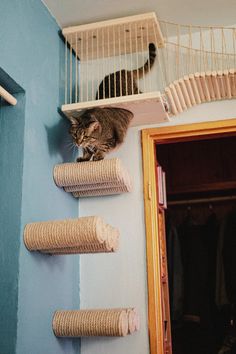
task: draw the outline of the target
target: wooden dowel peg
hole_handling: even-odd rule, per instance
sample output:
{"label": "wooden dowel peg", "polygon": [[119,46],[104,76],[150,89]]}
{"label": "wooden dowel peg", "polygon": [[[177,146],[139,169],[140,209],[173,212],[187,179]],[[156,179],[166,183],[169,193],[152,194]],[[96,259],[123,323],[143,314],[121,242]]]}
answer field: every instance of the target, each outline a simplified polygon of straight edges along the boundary
{"label": "wooden dowel peg", "polygon": [[167,87],[166,89],[165,87],[165,92],[170,104],[172,113],[174,114],[172,115],[177,115],[178,113],[178,111],[176,107],[175,102],[172,96],[171,90]]}
{"label": "wooden dowel peg", "polygon": [[217,100],[221,100],[221,95],[219,86],[217,78],[217,73],[218,72],[214,71],[212,73],[212,81],[213,87],[215,94]]}
{"label": "wooden dowel peg", "polygon": [[234,69],[230,69],[229,72],[229,78],[231,90],[232,97],[236,97],[236,84],[235,71]]}
{"label": "wooden dowel peg", "polygon": [[187,108],[184,98],[184,97],[181,90],[180,86],[177,80],[173,82],[175,83],[174,84],[178,97],[180,102],[183,110],[186,110]]}
{"label": "wooden dowel peg", "polygon": [[189,77],[190,82],[192,87],[193,93],[197,104],[200,104],[202,102],[200,96],[198,89],[198,88],[195,78],[193,74],[190,74]]}
{"label": "wooden dowel peg", "polygon": [[224,85],[223,72],[221,71],[217,71],[217,79],[219,86],[221,97],[222,98],[226,98],[226,91]]}
{"label": "wooden dowel peg", "polygon": [[228,70],[224,70],[223,73],[224,84],[226,92],[226,96],[229,100],[230,99],[232,98],[231,89],[229,77],[229,72]]}
{"label": "wooden dowel peg", "polygon": [[204,93],[202,87],[200,79],[200,73],[195,73],[194,75],[198,90],[200,96],[201,102],[205,102],[206,101]]}
{"label": "wooden dowel peg", "polygon": [[206,81],[208,88],[211,99],[214,100],[216,99],[216,97],[213,86],[212,80],[212,76],[210,71],[207,71],[205,77],[206,77]]}
{"label": "wooden dowel peg", "polygon": [[183,95],[185,102],[188,108],[191,108],[192,106],[191,101],[189,96],[188,91],[186,87],[185,82],[183,79],[181,79],[178,81]]}
{"label": "wooden dowel peg", "polygon": [[190,81],[188,76],[184,76],[184,82],[188,92],[190,99],[192,105],[196,105],[196,101],[194,95]]}
{"label": "wooden dowel peg", "polygon": [[205,74],[206,73],[202,72],[200,74],[200,80],[203,92],[206,99],[206,101],[210,102],[211,100],[211,99],[209,91],[206,80]]}
{"label": "wooden dowel peg", "polygon": [[169,87],[171,91],[173,99],[174,99],[175,104],[178,111],[178,113],[182,113],[183,111],[182,106],[179,99],[177,92],[174,85],[172,84],[170,84]]}
{"label": "wooden dowel peg", "polygon": [[12,105],[16,105],[17,101],[15,97],[13,96],[6,90],[1,86],[0,87],[0,96],[6,101],[10,104]]}

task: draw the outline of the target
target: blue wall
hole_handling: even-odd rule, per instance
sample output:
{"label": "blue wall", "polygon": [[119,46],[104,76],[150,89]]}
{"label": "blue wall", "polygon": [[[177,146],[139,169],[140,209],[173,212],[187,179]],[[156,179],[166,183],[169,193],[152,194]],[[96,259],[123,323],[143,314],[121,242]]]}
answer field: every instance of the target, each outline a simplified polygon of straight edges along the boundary
{"label": "blue wall", "polygon": [[12,107],[8,105],[4,101],[0,99],[0,166],[1,175],[0,192],[1,197],[0,210],[0,240],[1,244],[0,251],[0,338],[0,353],[14,353],[16,342],[16,334],[17,326],[16,319],[18,299],[18,281],[19,265],[18,261],[19,257],[20,241],[19,237],[21,228],[21,199],[22,183],[23,161],[24,116],[24,94],[16,95],[18,102],[16,106]]}
{"label": "blue wall", "polygon": [[[0,25],[0,66],[25,90],[24,125],[24,139],[19,138],[13,149],[9,143],[11,136],[10,132],[19,130],[19,120],[15,119],[15,125],[10,124],[8,128],[9,139],[3,140],[3,151],[16,159],[22,160],[23,172],[18,181],[17,200],[12,198],[8,201],[12,209],[11,218],[6,216],[5,227],[13,220],[17,223],[20,219],[20,225],[12,231],[12,247],[7,249],[16,257],[18,244],[20,249],[18,260],[9,265],[15,280],[19,279],[15,291],[15,300],[18,296],[18,311],[16,311],[16,300],[12,311],[14,315],[12,319],[13,332],[7,334],[13,343],[11,351],[0,348],[0,354],[42,354],[79,353],[79,342],[54,338],[51,328],[52,313],[59,308],[77,308],[79,304],[79,256],[45,256],[28,252],[25,248],[23,242],[23,228],[26,223],[36,221],[77,217],[78,213],[77,201],[55,186],[52,177],[52,171],[54,164],[71,160],[71,152],[67,150],[66,144],[69,140],[67,123],[58,115],[57,110],[61,103],[63,79],[63,61],[64,55],[63,44],[58,35],[58,26],[40,0],[0,0],[0,7],[1,18]],[[14,178],[14,169],[12,165],[12,172],[8,171],[3,181],[8,189],[10,184],[7,177],[10,172]],[[20,204],[20,193],[22,193],[22,199]],[[4,299],[0,294],[0,302]],[[16,349],[13,348],[16,339]]]}

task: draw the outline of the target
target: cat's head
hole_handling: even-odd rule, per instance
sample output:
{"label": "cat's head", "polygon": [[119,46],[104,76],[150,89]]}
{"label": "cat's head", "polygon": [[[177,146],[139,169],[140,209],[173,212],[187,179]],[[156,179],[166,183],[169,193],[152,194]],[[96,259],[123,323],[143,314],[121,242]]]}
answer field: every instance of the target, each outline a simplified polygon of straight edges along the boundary
{"label": "cat's head", "polygon": [[97,139],[98,134],[101,128],[100,123],[99,123],[94,115],[89,113],[85,111],[81,116],[77,117],[70,117],[69,119],[71,123],[71,126],[69,132],[75,144],[84,148],[89,146],[93,146],[95,143]]}

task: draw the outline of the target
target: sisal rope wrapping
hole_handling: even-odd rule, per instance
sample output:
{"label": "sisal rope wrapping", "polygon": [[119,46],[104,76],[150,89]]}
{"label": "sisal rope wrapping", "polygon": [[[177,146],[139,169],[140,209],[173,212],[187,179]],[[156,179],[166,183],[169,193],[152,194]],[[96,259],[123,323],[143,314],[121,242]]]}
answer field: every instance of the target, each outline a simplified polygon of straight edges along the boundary
{"label": "sisal rope wrapping", "polygon": [[[104,222],[103,219],[97,216],[91,216],[89,217],[83,217],[76,219],[71,219],[55,221],[40,222],[28,224],[25,226],[24,233],[24,241],[27,249],[31,251],[35,250],[39,250],[45,253],[61,254],[101,252],[109,252],[115,250],[117,250],[119,242],[119,233],[118,229],[112,227]],[[114,240],[113,244],[110,239]]]}
{"label": "sisal rope wrapping", "polygon": [[74,197],[78,198],[79,197],[88,197],[99,196],[110,195],[119,194],[132,191],[126,186],[119,186],[121,187],[117,187],[102,189],[98,189],[83,191],[77,191],[72,193]]}
{"label": "sisal rope wrapping", "polygon": [[83,196],[87,196],[117,194],[132,191],[132,182],[128,173],[123,167],[120,159],[114,158],[114,159],[95,161],[89,161],[78,163],[68,163],[57,165],[54,168],[53,174],[56,185],[60,187],[64,187],[65,191],[70,192],[76,192],[76,197]]}
{"label": "sisal rope wrapping", "polygon": [[128,333],[128,317],[127,313],[125,309],[99,309],[97,310],[81,310],[59,311],[55,311],[53,318],[52,325],[54,333],[58,337],[72,337],[95,336],[126,336]]}

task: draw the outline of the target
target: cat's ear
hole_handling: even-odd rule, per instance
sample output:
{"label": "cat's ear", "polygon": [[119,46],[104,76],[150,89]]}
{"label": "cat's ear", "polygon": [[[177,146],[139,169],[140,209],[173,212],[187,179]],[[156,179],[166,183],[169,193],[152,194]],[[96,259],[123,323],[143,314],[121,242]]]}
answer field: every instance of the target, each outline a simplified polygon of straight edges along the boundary
{"label": "cat's ear", "polygon": [[68,117],[67,115],[67,117],[72,125],[78,125],[78,119],[72,116]]}
{"label": "cat's ear", "polygon": [[96,121],[91,122],[89,126],[89,130],[91,134],[93,132],[95,131],[99,131],[101,127],[100,123],[96,120]]}

